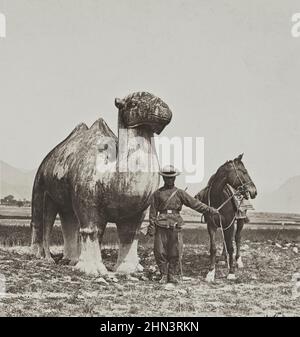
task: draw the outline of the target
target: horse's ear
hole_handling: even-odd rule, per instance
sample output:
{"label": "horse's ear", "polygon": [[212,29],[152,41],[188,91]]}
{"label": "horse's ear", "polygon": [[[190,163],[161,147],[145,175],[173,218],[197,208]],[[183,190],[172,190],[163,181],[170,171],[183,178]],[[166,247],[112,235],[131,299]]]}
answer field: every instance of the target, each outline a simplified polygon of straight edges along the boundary
{"label": "horse's ear", "polygon": [[243,157],[244,153],[243,153],[241,154],[237,157],[238,162],[239,161],[241,161]]}

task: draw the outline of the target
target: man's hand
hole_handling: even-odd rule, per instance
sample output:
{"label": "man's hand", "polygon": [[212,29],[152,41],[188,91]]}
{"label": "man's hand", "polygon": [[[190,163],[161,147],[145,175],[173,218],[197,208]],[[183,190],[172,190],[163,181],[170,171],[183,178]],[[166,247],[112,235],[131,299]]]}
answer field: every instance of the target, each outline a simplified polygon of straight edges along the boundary
{"label": "man's hand", "polygon": [[147,231],[146,236],[150,236],[150,237],[154,236],[154,228],[150,228],[150,226]]}
{"label": "man's hand", "polygon": [[210,207],[209,212],[211,215],[219,214],[219,212],[216,208],[212,207]]}

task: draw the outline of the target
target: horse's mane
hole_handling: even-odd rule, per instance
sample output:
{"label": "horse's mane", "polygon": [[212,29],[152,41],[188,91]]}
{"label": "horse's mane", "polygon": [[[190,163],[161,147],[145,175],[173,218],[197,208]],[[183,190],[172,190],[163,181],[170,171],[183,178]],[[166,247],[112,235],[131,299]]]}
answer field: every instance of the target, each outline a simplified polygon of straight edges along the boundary
{"label": "horse's mane", "polygon": [[214,180],[217,173],[214,173],[209,179],[207,185],[207,187],[210,186],[213,181]]}
{"label": "horse's mane", "polygon": [[206,187],[209,187],[212,183],[214,180],[216,176],[220,170],[221,169],[228,163],[228,161],[226,162],[217,169],[217,170],[209,179]]}
{"label": "horse's mane", "polygon": [[204,198],[207,191],[208,191],[209,187],[212,183],[217,173],[217,172],[213,174],[208,181],[207,185],[196,194],[195,197],[202,201],[203,201]]}
{"label": "horse's mane", "polygon": [[[228,163],[228,161],[226,162],[218,168],[216,172],[210,177],[206,186],[207,187],[205,187],[197,193],[195,197],[199,199],[201,201],[203,201],[208,192],[210,186],[211,186],[220,170]],[[224,187],[226,188],[222,191],[224,192],[226,196],[228,193],[228,187]],[[231,195],[230,193],[229,196]]]}

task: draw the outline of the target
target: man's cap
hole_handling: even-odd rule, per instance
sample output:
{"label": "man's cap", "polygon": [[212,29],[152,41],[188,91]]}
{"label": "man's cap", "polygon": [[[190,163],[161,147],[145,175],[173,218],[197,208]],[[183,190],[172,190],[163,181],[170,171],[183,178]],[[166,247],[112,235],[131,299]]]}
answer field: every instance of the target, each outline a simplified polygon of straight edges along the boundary
{"label": "man's cap", "polygon": [[180,172],[172,165],[166,165],[168,166],[164,166],[160,171],[159,174],[166,177],[174,177],[180,175]]}

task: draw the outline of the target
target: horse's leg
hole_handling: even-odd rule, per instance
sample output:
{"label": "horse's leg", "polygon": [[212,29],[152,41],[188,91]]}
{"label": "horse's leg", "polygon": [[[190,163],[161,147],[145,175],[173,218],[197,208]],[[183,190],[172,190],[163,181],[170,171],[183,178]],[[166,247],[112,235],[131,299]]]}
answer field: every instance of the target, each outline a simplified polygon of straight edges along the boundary
{"label": "horse's leg", "polygon": [[209,271],[206,277],[206,281],[209,282],[213,282],[215,279],[215,274],[216,254],[216,250],[217,252],[216,245],[216,234],[217,228],[213,222],[211,221],[207,221],[207,227],[210,239],[210,262]]}
{"label": "horse's leg", "polygon": [[236,258],[237,266],[238,268],[242,268],[244,267],[243,264],[242,259],[240,255],[241,238],[241,234],[245,221],[244,223],[244,219],[237,219],[237,227],[235,236],[236,248]]}
{"label": "horse's leg", "polygon": [[224,231],[224,234],[227,251],[228,255],[229,269],[229,273],[227,279],[235,279],[235,267],[233,255],[234,252],[233,243],[234,226],[232,225],[231,227]]}
{"label": "horse's leg", "polygon": [[220,259],[218,263],[220,265],[226,265],[226,257],[227,259],[226,254],[226,250],[224,242],[223,244],[222,252],[220,258]]}

